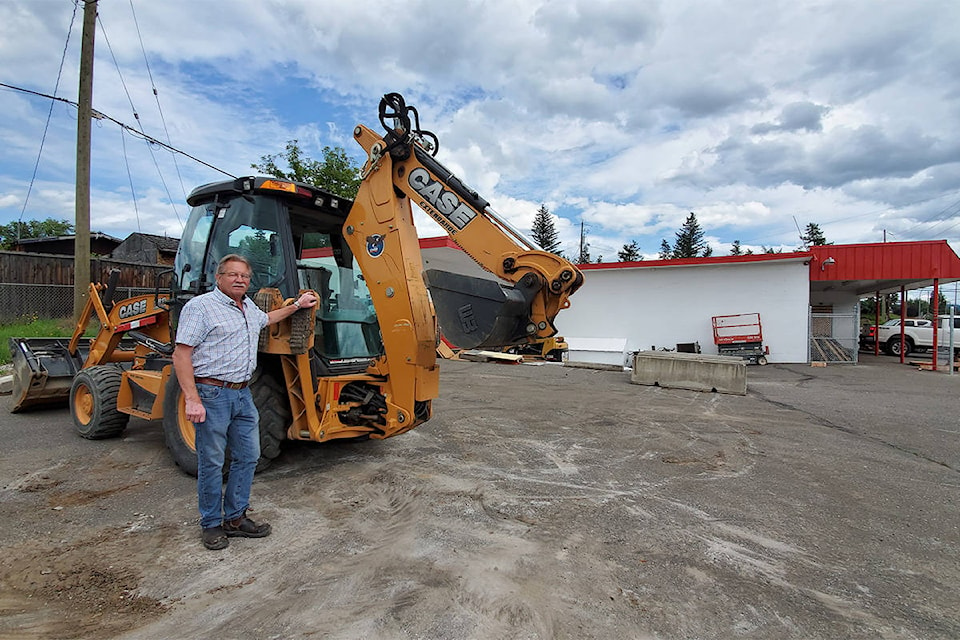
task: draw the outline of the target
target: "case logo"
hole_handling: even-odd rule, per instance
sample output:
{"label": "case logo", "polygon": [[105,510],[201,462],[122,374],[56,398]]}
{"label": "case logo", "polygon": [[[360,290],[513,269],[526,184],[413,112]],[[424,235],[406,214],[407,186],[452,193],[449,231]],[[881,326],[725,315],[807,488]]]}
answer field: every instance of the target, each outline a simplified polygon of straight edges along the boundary
{"label": "case logo", "polygon": [[[438,222],[452,224],[456,230],[462,230],[477,214],[475,210],[463,203],[454,192],[444,189],[444,185],[439,181],[432,179],[430,174],[425,168],[417,168],[409,173],[408,183],[426,202],[420,203]],[[444,218],[443,220],[438,219],[438,214]],[[431,206],[424,207],[425,203]]]}

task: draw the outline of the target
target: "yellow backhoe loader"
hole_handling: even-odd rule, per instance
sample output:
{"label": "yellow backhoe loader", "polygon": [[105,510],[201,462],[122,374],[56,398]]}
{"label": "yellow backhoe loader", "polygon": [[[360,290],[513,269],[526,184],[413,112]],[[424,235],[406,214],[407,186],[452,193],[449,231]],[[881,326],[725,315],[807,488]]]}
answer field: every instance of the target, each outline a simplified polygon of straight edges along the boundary
{"label": "yellow backhoe loader", "polygon": [[[299,311],[261,334],[259,364],[250,386],[260,414],[261,469],[279,454],[281,441],[386,438],[413,428],[431,418],[431,401],[438,396],[438,318],[445,335],[462,348],[493,348],[540,341],[555,334],[554,318],[584,281],[580,271],[563,258],[537,249],[493,211],[487,202],[436,160],[437,136],[420,129],[418,112],[395,93],[384,96],[378,109],[384,136],[359,124],[353,136],[367,153],[358,194],[353,203],[309,185],[267,177],[247,177],[200,186],[187,197],[191,208],[166,291],[112,302],[116,274],[105,284],[91,284],[88,302],[71,340],[40,338],[10,339],[14,368],[14,411],[68,401],[77,433],[93,440],[121,435],[130,416],[162,421],[166,443],[178,467],[196,474],[195,427],[185,418],[183,399],[171,361],[179,312],[187,299],[212,289],[218,259],[233,252],[246,256],[253,265],[251,296],[265,312],[286,304],[304,290],[313,290],[321,301],[317,308]],[[486,279],[434,270],[424,272],[411,205],[418,206],[440,224],[453,240],[496,278]],[[94,338],[83,337],[94,316],[101,327]]]}

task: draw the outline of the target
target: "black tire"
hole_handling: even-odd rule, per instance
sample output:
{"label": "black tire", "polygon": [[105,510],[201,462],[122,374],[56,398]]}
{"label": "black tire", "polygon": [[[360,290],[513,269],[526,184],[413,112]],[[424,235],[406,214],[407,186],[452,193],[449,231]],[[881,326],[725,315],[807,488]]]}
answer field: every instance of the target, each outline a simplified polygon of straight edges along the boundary
{"label": "black tire", "polygon": [[90,367],[82,370],[75,376],[71,388],[69,400],[71,414],[77,433],[82,437],[93,440],[117,437],[125,430],[129,420],[129,414],[120,412],[117,408],[117,401],[122,379],[123,370],[118,366],[111,364]]}
{"label": "black tire", "polygon": [[163,406],[163,416],[162,420],[165,442],[175,463],[184,473],[196,477],[198,470],[195,439],[196,435],[194,424],[186,418],[184,397],[180,388],[175,371],[171,368],[171,374],[168,379]]}
{"label": "black tire", "polygon": [[[901,346],[900,336],[896,336],[889,339],[886,345],[886,350],[889,355],[896,356],[900,356]],[[904,351],[903,356],[907,357],[914,349],[913,343],[910,339],[905,337],[903,343]]]}
{"label": "black tire", "polygon": [[287,439],[287,430],[292,421],[292,414],[288,395],[286,390],[281,368],[269,362],[263,362],[254,373],[250,385],[252,397],[260,415],[259,425],[261,456],[257,466],[257,471],[265,470],[280,453],[282,442]]}

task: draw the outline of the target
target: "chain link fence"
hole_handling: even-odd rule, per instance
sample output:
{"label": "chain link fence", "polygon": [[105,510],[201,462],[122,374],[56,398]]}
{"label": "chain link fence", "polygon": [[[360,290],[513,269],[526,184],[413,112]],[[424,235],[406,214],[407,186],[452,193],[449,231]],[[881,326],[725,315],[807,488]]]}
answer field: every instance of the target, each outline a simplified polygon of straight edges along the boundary
{"label": "chain link fence", "polygon": [[810,362],[856,363],[858,358],[859,340],[859,308],[850,313],[836,312],[824,313],[815,308],[810,311],[809,325],[811,333],[809,343],[809,352],[808,357]]}
{"label": "chain link fence", "polygon": [[[29,321],[35,318],[52,319],[73,318],[74,285],[0,283],[0,324],[10,324]],[[138,295],[156,293],[156,288],[117,287],[113,296],[114,302]],[[161,294],[170,294],[168,289],[160,289]]]}

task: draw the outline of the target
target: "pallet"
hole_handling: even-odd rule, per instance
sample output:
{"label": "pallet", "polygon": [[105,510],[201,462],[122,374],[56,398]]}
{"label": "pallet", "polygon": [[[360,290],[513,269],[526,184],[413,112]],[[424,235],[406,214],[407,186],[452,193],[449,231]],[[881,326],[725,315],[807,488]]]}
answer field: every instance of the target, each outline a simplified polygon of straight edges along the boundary
{"label": "pallet", "polygon": [[843,347],[839,341],[833,338],[825,337],[816,337],[810,339],[811,353],[811,361],[830,362],[853,362],[853,355]]}

